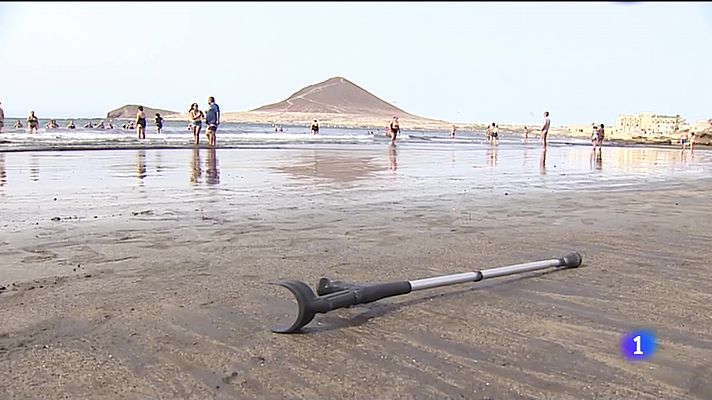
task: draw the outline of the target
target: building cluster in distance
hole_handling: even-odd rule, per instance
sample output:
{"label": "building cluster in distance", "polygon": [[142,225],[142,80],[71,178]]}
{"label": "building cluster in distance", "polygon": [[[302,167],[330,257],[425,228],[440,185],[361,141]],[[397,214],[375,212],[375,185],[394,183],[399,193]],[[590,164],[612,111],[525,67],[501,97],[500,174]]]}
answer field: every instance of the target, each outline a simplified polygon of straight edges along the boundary
{"label": "building cluster in distance", "polygon": [[[616,120],[615,126],[607,127],[606,132],[616,136],[626,136],[630,137],[643,136],[672,136],[684,131],[699,132],[712,126],[712,123],[708,120],[701,120],[694,123],[687,123],[686,120],[679,115],[663,115],[650,112],[644,112],[637,114],[619,114]],[[572,134],[579,135],[592,132],[592,125],[573,125],[568,128]]]}

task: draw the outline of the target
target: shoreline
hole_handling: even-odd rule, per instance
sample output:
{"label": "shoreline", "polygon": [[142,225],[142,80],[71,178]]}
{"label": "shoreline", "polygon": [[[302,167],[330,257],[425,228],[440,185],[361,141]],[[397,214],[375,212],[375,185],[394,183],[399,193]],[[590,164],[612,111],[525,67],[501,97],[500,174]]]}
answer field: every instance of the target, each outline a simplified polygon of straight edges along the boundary
{"label": "shoreline", "polygon": [[[289,127],[309,127],[313,119],[317,119],[322,128],[346,129],[363,129],[381,132],[389,121],[389,116],[366,116],[346,114],[324,114],[253,112],[225,112],[223,116],[223,122],[236,124],[273,126],[278,125]],[[401,119],[404,132],[449,132],[453,124],[457,127],[459,132],[474,132],[483,133],[489,124],[481,123],[450,122],[442,120],[423,118],[410,119],[404,115]],[[640,136],[623,136],[607,133],[605,141],[609,143],[623,144],[679,146],[679,137],[662,135],[648,138]],[[590,140],[590,134],[571,134],[568,125],[564,127],[552,127],[549,133],[550,137],[585,140]],[[524,127],[536,125],[501,123],[499,127],[503,134],[514,134],[519,137],[524,137]],[[712,146],[712,131],[700,133],[695,146]],[[187,113],[177,113],[164,116],[164,120],[174,122],[187,121]],[[92,118],[74,118],[75,121],[107,120],[110,118],[94,117]],[[112,118],[115,123],[132,120],[132,118]],[[534,130],[530,135],[530,139],[539,139],[538,131]],[[120,130],[130,135],[135,130]],[[54,118],[63,121],[71,119]],[[39,119],[42,126],[45,119]],[[0,134],[0,144],[2,144],[2,134]],[[60,132],[67,130],[61,127]],[[6,118],[7,122],[14,118]],[[9,125],[4,129],[11,129]]]}
{"label": "shoreline", "polygon": [[[148,150],[209,149],[283,149],[328,146],[346,147],[351,146],[385,146],[389,144],[377,142],[368,144],[321,142],[292,143],[288,142],[274,143],[232,143],[226,144],[219,141],[215,148],[202,143],[197,146],[188,140],[186,144],[145,143],[107,144],[99,142],[95,145],[87,144],[48,146],[3,148],[0,139],[0,153],[46,152],[97,151],[124,150]],[[619,140],[611,140],[603,144],[602,148],[641,148],[675,150],[681,150],[679,144],[652,143]],[[572,142],[565,139],[578,139],[575,137],[558,137],[556,142],[549,142],[548,147],[566,146],[591,147],[590,143]],[[412,142],[400,141],[398,145],[405,146],[416,144],[420,146],[429,146],[421,142]],[[711,145],[698,143],[695,150],[706,151],[710,149]],[[516,147],[517,144],[501,144],[497,146],[508,148]],[[432,146],[441,146],[448,143],[439,143]],[[455,142],[452,146],[461,146],[462,144]],[[689,151],[688,147],[685,151]]]}

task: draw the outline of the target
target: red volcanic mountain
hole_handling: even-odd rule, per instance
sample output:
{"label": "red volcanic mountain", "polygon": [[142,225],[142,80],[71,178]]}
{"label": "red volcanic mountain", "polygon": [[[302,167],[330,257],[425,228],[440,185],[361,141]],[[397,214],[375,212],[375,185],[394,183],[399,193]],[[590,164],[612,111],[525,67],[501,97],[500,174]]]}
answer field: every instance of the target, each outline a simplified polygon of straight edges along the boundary
{"label": "red volcanic mountain", "polygon": [[263,106],[253,110],[259,112],[288,112],[322,114],[342,114],[385,117],[389,118],[393,115],[403,116],[420,119],[428,119],[410,114],[388,103],[348,80],[342,77],[334,77],[322,82],[308,86],[298,91],[285,100],[276,103]]}

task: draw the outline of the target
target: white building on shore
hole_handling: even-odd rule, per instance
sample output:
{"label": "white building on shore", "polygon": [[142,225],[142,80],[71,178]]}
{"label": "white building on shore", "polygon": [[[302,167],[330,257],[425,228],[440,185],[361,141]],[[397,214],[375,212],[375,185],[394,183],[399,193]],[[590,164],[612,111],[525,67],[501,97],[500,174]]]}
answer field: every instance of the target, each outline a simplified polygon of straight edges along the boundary
{"label": "white building on shore", "polygon": [[685,126],[685,120],[679,115],[666,115],[656,114],[649,112],[646,112],[635,115],[631,114],[621,114],[617,117],[615,129],[617,134],[634,136],[639,135],[671,135],[681,129]]}

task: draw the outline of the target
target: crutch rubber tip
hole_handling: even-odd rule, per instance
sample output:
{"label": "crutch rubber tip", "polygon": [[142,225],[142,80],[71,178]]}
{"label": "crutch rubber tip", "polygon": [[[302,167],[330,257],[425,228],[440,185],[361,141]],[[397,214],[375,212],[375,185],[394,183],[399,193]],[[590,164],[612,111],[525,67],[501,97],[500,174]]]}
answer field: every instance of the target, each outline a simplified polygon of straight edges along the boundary
{"label": "crutch rubber tip", "polygon": [[579,267],[582,263],[582,257],[579,253],[575,252],[573,252],[566,255],[560,259],[562,265],[560,266],[565,267]]}

